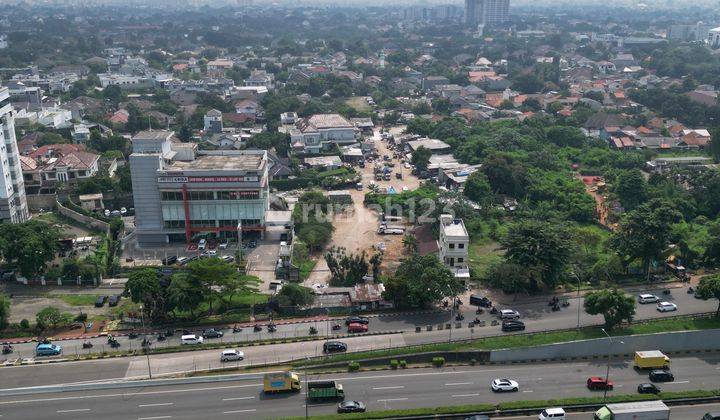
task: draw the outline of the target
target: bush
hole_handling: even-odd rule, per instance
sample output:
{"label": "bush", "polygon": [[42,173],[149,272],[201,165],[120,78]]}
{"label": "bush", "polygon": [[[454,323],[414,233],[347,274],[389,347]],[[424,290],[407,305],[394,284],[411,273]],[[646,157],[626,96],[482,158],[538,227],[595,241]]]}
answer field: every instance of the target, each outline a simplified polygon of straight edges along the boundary
{"label": "bush", "polygon": [[407,368],[407,364],[406,360],[400,360],[399,363],[400,367],[403,369]]}
{"label": "bush", "polygon": [[444,365],[445,361],[444,357],[433,357],[432,360],[432,365],[436,367],[440,367]]}
{"label": "bush", "polygon": [[19,324],[20,328],[24,330],[26,330],[30,328],[30,325],[29,320],[25,319],[22,319]]}
{"label": "bush", "polygon": [[398,360],[393,359],[393,360],[390,361],[390,365],[391,369],[395,370],[397,369],[399,364]]}
{"label": "bush", "polygon": [[360,364],[357,362],[350,362],[348,365],[348,371],[350,372],[354,372],[359,370],[360,368]]}
{"label": "bush", "polygon": [[471,359],[470,360],[470,365],[474,365],[472,366],[476,365],[477,361],[477,360],[473,358]]}
{"label": "bush", "polygon": [[86,313],[81,312],[76,316],[74,320],[77,322],[81,322],[84,323],[87,321],[88,317]]}

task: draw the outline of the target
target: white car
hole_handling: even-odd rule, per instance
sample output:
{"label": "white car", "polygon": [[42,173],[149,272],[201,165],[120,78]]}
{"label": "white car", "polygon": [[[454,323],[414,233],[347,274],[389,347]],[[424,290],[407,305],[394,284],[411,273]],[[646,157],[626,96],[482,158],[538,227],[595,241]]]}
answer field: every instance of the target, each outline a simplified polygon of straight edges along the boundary
{"label": "white car", "polygon": [[193,334],[189,334],[187,335],[182,335],[181,338],[181,344],[184,345],[194,345],[203,344],[204,338],[201,336]]}
{"label": "white car", "polygon": [[221,354],[221,362],[236,361],[240,361],[244,359],[244,353],[241,351],[234,349],[226,349],[228,350],[223,350]]}
{"label": "white car", "polygon": [[638,303],[643,304],[655,303],[659,301],[659,299],[656,295],[648,294],[640,294],[638,297]]}
{"label": "white car", "polygon": [[565,412],[563,408],[547,408],[540,413],[538,417],[539,420],[565,420],[566,416]]}
{"label": "white car", "polygon": [[217,251],[215,250],[207,250],[203,252],[202,255],[207,256],[215,256],[217,255]]}
{"label": "white car", "polygon": [[520,314],[516,311],[511,309],[504,309],[500,311],[500,318],[504,320],[515,320],[520,318]]}
{"label": "white car", "polygon": [[494,379],[491,383],[491,389],[495,392],[517,392],[519,389],[519,385],[516,381],[509,379]]}
{"label": "white car", "polygon": [[657,305],[657,309],[659,312],[663,312],[676,311],[677,309],[677,305],[673,303],[664,301],[663,302],[659,302]]}

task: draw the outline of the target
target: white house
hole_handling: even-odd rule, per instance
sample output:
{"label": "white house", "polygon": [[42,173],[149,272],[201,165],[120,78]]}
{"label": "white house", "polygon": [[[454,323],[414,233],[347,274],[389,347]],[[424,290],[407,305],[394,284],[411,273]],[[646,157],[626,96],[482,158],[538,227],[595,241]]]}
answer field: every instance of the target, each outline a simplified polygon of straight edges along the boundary
{"label": "white house", "polygon": [[463,221],[447,214],[440,215],[440,231],[438,243],[439,255],[440,260],[451,270],[456,277],[464,280],[469,279],[470,275],[468,264],[468,258],[469,236]]}
{"label": "white house", "polygon": [[358,137],[359,131],[354,125],[345,118],[338,114],[317,114],[308,118],[299,120],[296,124],[295,128],[290,130],[292,148],[298,150],[313,153],[317,153],[333,144],[344,145],[355,143]]}
{"label": "white house", "polygon": [[204,131],[209,134],[216,133],[221,133],[223,129],[223,120],[222,113],[216,109],[212,109],[204,115]]}

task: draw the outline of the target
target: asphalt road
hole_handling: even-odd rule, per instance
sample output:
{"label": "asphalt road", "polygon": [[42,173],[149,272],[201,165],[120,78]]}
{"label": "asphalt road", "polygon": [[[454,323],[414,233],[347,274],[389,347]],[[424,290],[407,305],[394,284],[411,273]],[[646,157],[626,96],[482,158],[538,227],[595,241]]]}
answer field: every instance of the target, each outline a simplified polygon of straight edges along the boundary
{"label": "asphalt road", "polygon": [[[604,375],[606,366],[601,362],[422,369],[311,376],[309,380],[334,380],[344,386],[347,399],[363,400],[370,410],[396,409],[527,400],[600,395],[585,388],[584,383],[589,376]],[[0,413],[2,419],[61,418],[77,419],[102,417],[107,420],[120,419],[274,418],[303,415],[305,410],[303,393],[267,397],[261,391],[261,380],[250,378],[231,382],[101,390],[72,393],[43,394],[0,397]],[[659,385],[662,389],[675,391],[720,388],[719,362],[720,354],[700,358],[674,358],[673,365],[676,381]],[[647,375],[636,372],[628,361],[613,362],[610,378],[617,384],[614,393],[635,394],[637,384],[647,381]],[[488,384],[497,377],[507,377],[520,382],[519,393],[494,394]],[[309,405],[310,414],[332,413],[335,409],[334,403]]]}

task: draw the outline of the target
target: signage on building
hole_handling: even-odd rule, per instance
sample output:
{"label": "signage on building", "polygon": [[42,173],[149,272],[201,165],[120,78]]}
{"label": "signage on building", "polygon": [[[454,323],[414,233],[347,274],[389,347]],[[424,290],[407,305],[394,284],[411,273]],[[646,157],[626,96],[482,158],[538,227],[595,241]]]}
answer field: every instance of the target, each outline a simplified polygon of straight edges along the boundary
{"label": "signage on building", "polygon": [[258,182],[260,177],[254,176],[238,176],[212,177],[214,176],[206,177],[194,177],[178,176],[174,177],[167,176],[163,177],[158,177],[158,183],[200,183],[215,182],[219,183],[234,182]]}
{"label": "signage on building", "polygon": [[159,177],[158,180],[159,183],[184,183],[188,182],[188,177]]}

